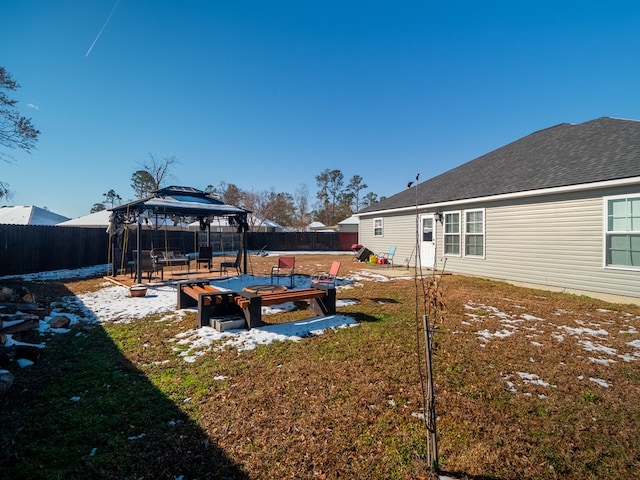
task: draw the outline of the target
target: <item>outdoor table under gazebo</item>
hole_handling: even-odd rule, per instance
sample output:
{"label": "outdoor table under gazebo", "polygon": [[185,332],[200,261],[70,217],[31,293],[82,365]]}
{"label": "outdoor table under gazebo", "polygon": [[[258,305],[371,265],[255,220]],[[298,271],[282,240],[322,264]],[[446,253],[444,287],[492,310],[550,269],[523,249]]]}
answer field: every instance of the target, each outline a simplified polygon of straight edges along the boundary
{"label": "outdoor table under gazebo", "polygon": [[122,238],[126,229],[136,225],[136,241],[135,278],[137,283],[142,283],[141,241],[143,224],[151,219],[162,218],[165,226],[170,221],[174,222],[179,221],[187,223],[198,221],[200,225],[200,229],[207,232],[207,246],[211,244],[211,225],[214,218],[226,217],[230,224],[237,225],[238,232],[241,236],[241,245],[243,261],[243,271],[247,272],[247,248],[246,233],[248,229],[247,217],[250,211],[236,206],[226,204],[214,198],[205,192],[191,187],[179,186],[171,186],[154,191],[150,196],[109,209],[111,213],[108,232],[118,244],[122,246]]}

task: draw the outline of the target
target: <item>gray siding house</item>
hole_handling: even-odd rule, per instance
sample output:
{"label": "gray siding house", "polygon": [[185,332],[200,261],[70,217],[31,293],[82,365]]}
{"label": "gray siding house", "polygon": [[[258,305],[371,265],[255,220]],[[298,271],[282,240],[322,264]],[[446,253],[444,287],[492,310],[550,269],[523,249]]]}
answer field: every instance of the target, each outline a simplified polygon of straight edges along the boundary
{"label": "gray siding house", "polygon": [[484,277],[578,293],[609,294],[640,298],[640,122],[604,117],[577,125],[564,123],[532,134],[435,177],[412,186],[359,212],[360,221],[359,242],[374,252],[383,252],[395,244],[397,248],[394,264],[442,269],[450,272]]}

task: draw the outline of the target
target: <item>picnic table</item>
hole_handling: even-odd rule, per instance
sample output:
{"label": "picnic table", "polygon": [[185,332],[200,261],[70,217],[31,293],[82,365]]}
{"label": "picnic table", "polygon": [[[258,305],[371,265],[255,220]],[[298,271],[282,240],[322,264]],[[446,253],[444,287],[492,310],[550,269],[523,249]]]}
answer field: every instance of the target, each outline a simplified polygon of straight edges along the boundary
{"label": "picnic table", "polygon": [[178,283],[177,296],[177,308],[198,307],[198,314],[197,327],[209,326],[213,317],[241,315],[245,320],[247,328],[262,326],[262,306],[275,305],[293,301],[308,301],[312,311],[321,316],[336,314],[336,290],[334,286],[320,285],[309,288],[297,289],[291,289],[278,285],[257,285],[245,287],[242,292],[237,292],[221,289],[204,282],[183,281]]}

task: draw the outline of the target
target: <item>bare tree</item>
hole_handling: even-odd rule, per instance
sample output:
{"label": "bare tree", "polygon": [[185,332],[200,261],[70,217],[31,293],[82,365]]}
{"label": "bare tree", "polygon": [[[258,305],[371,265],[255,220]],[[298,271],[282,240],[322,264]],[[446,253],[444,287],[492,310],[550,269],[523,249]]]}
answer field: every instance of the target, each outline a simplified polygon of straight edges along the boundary
{"label": "bare tree", "polygon": [[179,162],[175,156],[166,157],[161,160],[157,158],[151,153],[149,153],[149,159],[142,164],[142,169],[150,174],[154,183],[154,191],[165,186],[169,179],[174,177],[170,170]]}
{"label": "bare tree", "polygon": [[292,226],[298,230],[303,230],[306,226],[310,224],[312,220],[311,217],[309,195],[309,190],[307,184],[300,184],[293,194],[294,209],[295,208],[293,224]]}
{"label": "bare tree", "polygon": [[256,227],[259,221],[259,217],[262,217],[263,205],[263,200],[261,194],[254,191],[241,191],[241,198],[239,202],[235,204],[250,211],[255,215],[250,216],[249,219],[250,229]]}
{"label": "bare tree", "polygon": [[[28,152],[35,147],[35,143],[40,133],[32,124],[30,119],[19,114],[16,107],[17,101],[10,98],[5,91],[15,91],[20,87],[18,83],[14,81],[10,73],[0,66],[0,145],[11,149],[16,148],[20,148]],[[9,185],[0,181],[0,198],[10,196]],[[9,155],[0,152],[0,157],[6,161],[11,158]]]}

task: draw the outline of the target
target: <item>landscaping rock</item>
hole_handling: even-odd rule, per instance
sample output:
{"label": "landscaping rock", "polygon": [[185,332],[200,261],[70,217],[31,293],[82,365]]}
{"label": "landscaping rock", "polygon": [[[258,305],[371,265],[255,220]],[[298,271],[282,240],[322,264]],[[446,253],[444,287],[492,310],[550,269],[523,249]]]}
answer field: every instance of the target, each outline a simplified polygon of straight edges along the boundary
{"label": "landscaping rock", "polygon": [[11,387],[14,381],[14,377],[12,373],[6,370],[0,370],[0,395],[3,395],[7,393]]}
{"label": "landscaping rock", "polygon": [[53,317],[52,317],[48,322],[51,327],[54,328],[68,328],[70,325],[71,321],[67,316],[61,315],[57,315]]}

